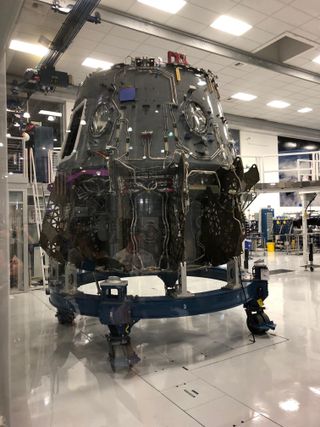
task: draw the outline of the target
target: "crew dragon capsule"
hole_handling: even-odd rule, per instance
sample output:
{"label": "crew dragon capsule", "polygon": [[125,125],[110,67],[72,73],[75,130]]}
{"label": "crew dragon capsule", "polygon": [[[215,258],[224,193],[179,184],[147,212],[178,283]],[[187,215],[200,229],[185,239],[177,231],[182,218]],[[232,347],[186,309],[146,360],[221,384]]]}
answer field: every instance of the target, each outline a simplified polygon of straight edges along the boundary
{"label": "crew dragon capsule", "polygon": [[174,282],[183,263],[189,271],[224,264],[241,253],[244,234],[243,195],[260,179],[255,164],[245,173],[240,157],[236,156],[222,109],[215,76],[209,71],[191,67],[183,54],[169,52],[167,63],[154,58],[135,58],[126,63],[116,64],[108,71],[98,71],[88,76],[79,91],[70,122],[70,126],[61,153],[61,160],[51,192],[42,227],[41,244],[50,257],[63,264],[70,263],[82,270],[104,272],[114,275],[154,275],[173,277]]}

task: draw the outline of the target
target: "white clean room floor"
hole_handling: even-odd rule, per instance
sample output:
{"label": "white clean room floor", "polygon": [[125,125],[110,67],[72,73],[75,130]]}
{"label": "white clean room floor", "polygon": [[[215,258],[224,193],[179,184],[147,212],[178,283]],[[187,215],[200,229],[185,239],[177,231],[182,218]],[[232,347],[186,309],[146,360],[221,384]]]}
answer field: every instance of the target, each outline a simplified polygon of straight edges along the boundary
{"label": "white clean room floor", "polygon": [[[55,317],[55,311],[42,291],[11,295],[11,427],[134,427],[143,426],[194,427],[199,426],[222,427],[255,426],[320,427],[320,268],[312,273],[301,268],[302,258],[293,255],[269,254],[267,260],[270,270],[281,268],[295,271],[271,276],[269,287],[270,296],[266,301],[267,313],[277,324],[276,332],[258,338],[254,344],[246,327],[246,317],[242,307],[208,315],[177,319],[140,321],[132,330],[132,343],[141,360],[131,371],[112,373],[107,357],[106,329],[94,318],[78,317],[72,327],[59,325]],[[157,293],[160,281],[155,278],[133,279],[133,293]],[[206,289],[210,285],[205,279],[190,279],[192,289]],[[314,260],[320,264],[320,255]]]}

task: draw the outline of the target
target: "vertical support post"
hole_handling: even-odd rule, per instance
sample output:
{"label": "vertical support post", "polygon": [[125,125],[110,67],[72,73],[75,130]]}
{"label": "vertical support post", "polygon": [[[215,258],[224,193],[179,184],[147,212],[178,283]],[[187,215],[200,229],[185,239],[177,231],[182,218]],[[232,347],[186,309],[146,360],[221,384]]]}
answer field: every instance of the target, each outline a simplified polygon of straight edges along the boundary
{"label": "vertical support post", "polygon": [[307,209],[306,211],[307,204],[307,194],[305,193],[300,194],[302,201],[302,225],[303,245],[303,262],[306,267],[308,264],[308,237],[307,216]]}
{"label": "vertical support post", "polygon": [[187,287],[187,267],[186,262],[181,262],[180,265],[180,279],[179,277],[180,290],[179,295],[184,296],[185,296],[188,294]]}
{"label": "vertical support post", "polygon": [[231,289],[239,289],[241,286],[240,278],[240,274],[241,274],[239,266],[241,265],[241,261],[240,257],[233,257],[227,264],[227,284],[222,288]]}
{"label": "vertical support post", "polygon": [[66,266],[65,267],[65,283],[64,292],[70,295],[74,295],[77,291],[77,270],[74,264],[67,262]]}

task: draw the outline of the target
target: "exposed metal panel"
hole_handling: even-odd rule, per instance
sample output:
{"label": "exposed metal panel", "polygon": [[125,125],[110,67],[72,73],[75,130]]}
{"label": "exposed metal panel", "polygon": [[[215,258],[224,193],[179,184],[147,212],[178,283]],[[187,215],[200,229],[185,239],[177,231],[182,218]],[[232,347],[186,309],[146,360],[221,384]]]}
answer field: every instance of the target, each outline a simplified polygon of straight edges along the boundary
{"label": "exposed metal panel", "polygon": [[240,116],[235,115],[226,113],[225,116],[227,119],[230,127],[238,128],[243,129],[248,129],[257,130],[261,132],[265,132],[274,134],[280,136],[284,136],[293,138],[302,139],[313,141],[320,141],[320,131],[317,129],[308,128],[287,124],[260,119]]}
{"label": "exposed metal panel", "polygon": [[320,74],[316,73],[286,64],[269,61],[260,58],[254,54],[212,40],[158,23],[152,22],[140,17],[129,14],[125,12],[109,8],[101,5],[99,9],[103,21],[116,25],[141,32],[188,46],[228,58],[232,59],[238,62],[243,62],[286,75],[314,83],[320,83]]}

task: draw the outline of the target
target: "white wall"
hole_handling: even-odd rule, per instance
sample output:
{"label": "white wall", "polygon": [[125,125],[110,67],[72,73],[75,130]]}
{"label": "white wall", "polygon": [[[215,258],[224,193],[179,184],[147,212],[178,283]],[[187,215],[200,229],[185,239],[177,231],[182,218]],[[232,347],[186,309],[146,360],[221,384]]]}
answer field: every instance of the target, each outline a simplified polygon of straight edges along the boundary
{"label": "white wall", "polygon": [[[279,182],[279,176],[278,172],[272,172],[278,170],[278,137],[272,134],[264,133],[258,131],[240,130],[240,149],[243,162],[245,168],[250,166],[254,163],[257,164],[260,175],[260,182]],[[270,194],[259,194],[257,198],[250,206],[248,210],[248,214],[259,212],[260,209],[269,206],[275,209],[275,213],[279,216],[280,202],[279,193],[274,193]],[[261,156],[270,156],[263,159],[263,164],[262,161]]]}

